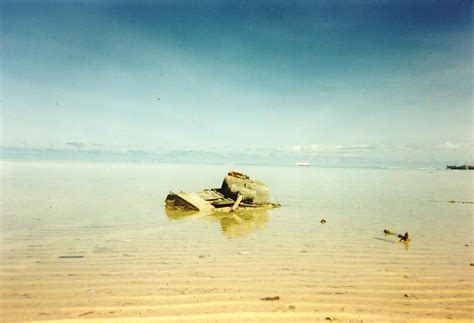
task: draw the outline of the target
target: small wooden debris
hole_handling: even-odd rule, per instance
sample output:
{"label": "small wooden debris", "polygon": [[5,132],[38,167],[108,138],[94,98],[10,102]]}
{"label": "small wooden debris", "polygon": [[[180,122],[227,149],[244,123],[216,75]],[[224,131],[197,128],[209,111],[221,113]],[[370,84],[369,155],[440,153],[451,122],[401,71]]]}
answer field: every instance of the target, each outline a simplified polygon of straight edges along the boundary
{"label": "small wooden debris", "polygon": [[384,234],[393,235],[394,233],[387,229],[384,229]]}
{"label": "small wooden debris", "polygon": [[409,298],[407,297],[411,297],[415,299],[416,299],[418,298],[414,295],[412,295],[404,294],[404,297]]}
{"label": "small wooden debris", "polygon": [[321,224],[325,224],[327,221],[324,219],[323,218],[320,222]]}
{"label": "small wooden debris", "polygon": [[79,317],[88,315],[94,313],[94,311],[89,311],[91,312],[86,312],[78,315]]}
{"label": "small wooden debris", "polygon": [[239,194],[236,201],[235,202],[231,208],[231,210],[232,212],[237,210],[238,207],[241,202],[242,202],[243,196]]}
{"label": "small wooden debris", "polygon": [[410,241],[409,235],[407,231],[402,237],[402,235],[398,235],[398,237],[401,239],[398,241],[402,242],[403,241],[405,242]]}
{"label": "small wooden debris", "polygon": [[260,298],[260,300],[265,301],[273,301],[280,300],[280,297],[278,296],[272,296],[268,297]]}

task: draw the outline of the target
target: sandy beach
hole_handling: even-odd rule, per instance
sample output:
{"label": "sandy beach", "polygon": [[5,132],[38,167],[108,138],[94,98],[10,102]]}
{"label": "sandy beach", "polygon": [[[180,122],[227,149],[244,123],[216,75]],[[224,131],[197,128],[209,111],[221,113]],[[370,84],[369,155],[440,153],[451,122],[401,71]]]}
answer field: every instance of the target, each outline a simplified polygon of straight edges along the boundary
{"label": "sandy beach", "polygon": [[[230,166],[223,165],[86,163],[72,162],[9,162],[2,162],[1,291],[1,317],[3,322],[22,321],[88,321],[131,322],[139,319],[145,321],[254,321],[277,322],[315,321],[357,322],[404,321],[435,322],[449,320],[472,322],[474,312],[473,277],[472,205],[447,201],[472,201],[472,173],[414,170],[351,169],[245,166],[237,168],[266,182],[270,188],[272,198],[282,204],[281,208],[242,215],[238,220],[224,216],[182,215],[165,211],[163,201],[169,190],[195,190],[219,185]],[[412,240],[404,245],[394,236],[384,235],[383,229],[410,233]]]}

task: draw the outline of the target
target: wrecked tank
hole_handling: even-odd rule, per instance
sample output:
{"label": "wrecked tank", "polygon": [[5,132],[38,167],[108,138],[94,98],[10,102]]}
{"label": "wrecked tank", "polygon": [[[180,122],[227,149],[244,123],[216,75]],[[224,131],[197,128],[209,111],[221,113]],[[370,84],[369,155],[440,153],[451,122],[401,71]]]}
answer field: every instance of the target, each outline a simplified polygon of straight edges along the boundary
{"label": "wrecked tank", "polygon": [[259,208],[266,209],[280,206],[279,204],[270,202],[269,197],[269,191],[266,185],[262,182],[252,179],[248,176],[242,173],[230,171],[224,179],[220,188],[212,188],[197,192],[184,192],[176,193],[170,192],[166,198],[165,202],[168,209],[175,210],[197,211],[208,212],[232,212],[241,209],[254,209]]}

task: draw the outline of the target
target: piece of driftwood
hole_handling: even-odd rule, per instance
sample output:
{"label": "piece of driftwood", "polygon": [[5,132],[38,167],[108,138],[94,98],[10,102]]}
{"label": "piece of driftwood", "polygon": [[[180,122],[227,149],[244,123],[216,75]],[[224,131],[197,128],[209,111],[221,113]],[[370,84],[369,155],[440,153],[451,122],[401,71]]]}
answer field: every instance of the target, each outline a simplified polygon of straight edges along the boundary
{"label": "piece of driftwood", "polygon": [[268,297],[260,298],[260,300],[265,301],[273,301],[280,300],[280,297],[278,296],[270,296],[272,297]]}
{"label": "piece of driftwood", "polygon": [[244,196],[240,195],[237,198],[237,199],[233,205],[231,209],[233,211],[237,210],[237,209],[239,205],[242,201],[243,197]]}

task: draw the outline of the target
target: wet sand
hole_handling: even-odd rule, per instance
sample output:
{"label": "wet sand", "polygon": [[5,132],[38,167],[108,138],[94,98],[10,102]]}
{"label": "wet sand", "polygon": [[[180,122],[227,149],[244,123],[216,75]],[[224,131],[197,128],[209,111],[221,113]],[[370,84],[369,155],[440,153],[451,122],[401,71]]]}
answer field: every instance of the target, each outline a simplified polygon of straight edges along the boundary
{"label": "wet sand", "polygon": [[[1,293],[1,315],[3,321],[85,320],[90,321],[269,321],[432,321],[449,320],[472,321],[474,312],[473,279],[472,205],[446,202],[450,200],[472,201],[472,174],[462,173],[414,171],[370,170],[243,166],[237,168],[268,183],[274,200],[282,202],[283,208],[243,214],[237,218],[226,216],[217,217],[165,212],[162,202],[169,190],[196,190],[219,185],[229,166],[36,162],[2,162]],[[413,240],[407,244],[400,243],[396,237],[382,234],[385,228],[402,233],[409,231]],[[264,300],[276,296],[278,300]]]}

